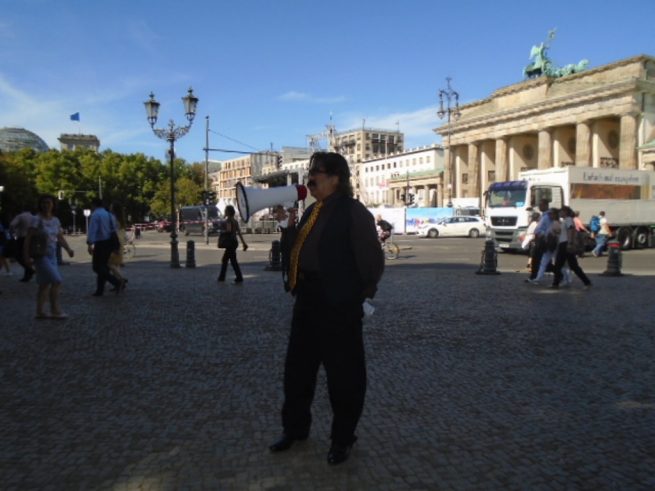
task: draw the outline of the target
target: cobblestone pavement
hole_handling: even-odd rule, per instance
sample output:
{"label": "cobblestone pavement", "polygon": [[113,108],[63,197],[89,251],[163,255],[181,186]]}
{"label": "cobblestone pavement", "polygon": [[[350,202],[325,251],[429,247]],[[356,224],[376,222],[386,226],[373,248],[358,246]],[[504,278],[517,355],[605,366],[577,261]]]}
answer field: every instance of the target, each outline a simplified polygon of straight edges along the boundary
{"label": "cobblestone pavement", "polygon": [[468,263],[421,263],[399,260],[389,265],[375,300],[376,313],[365,322],[369,386],[357,444],[348,463],[334,467],[326,465],[330,416],[323,372],[314,407],[314,424],[310,439],[281,454],[271,455],[266,447],[279,433],[283,362],[290,321],[291,299],[282,291],[279,273],[265,271],[265,245],[240,255],[245,275],[244,285],[216,284],[216,264],[171,270],[166,263],[166,249],[146,249],[124,269],[130,280],[125,295],[91,298],[94,278],[80,240],[77,259],[62,269],[65,280],[61,303],[70,316],[68,321],[33,321],[35,285],[18,283],[16,277],[0,278],[2,314],[0,336],[0,488],[10,490],[45,489],[155,490],[200,489],[231,490],[413,490],[540,489],[637,490],[655,489],[655,338],[654,275],[634,274],[615,279],[592,274],[593,290],[583,291],[580,283],[558,292],[523,285],[523,275],[506,272],[497,276],[474,275],[479,254]]}

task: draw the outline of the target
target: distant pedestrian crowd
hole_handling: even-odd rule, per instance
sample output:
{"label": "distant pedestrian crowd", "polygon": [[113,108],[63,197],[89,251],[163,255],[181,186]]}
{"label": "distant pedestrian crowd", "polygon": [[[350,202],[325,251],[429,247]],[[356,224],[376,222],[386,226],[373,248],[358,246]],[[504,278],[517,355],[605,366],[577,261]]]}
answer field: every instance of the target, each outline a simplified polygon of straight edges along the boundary
{"label": "distant pedestrian crowd", "polygon": [[[12,276],[9,259],[13,258],[23,268],[23,275],[19,281],[27,283],[36,278],[37,288],[35,320],[55,319],[67,319],[68,315],[62,310],[59,300],[60,292],[63,281],[59,266],[64,264],[61,255],[62,248],[71,258],[75,254],[67,242],[60,222],[56,215],[57,198],[46,194],[39,197],[36,209],[25,209],[11,220],[8,226],[0,221],[0,268],[4,268],[4,275]],[[106,282],[112,283],[114,292],[121,293],[125,288],[128,280],[119,272],[123,264],[122,252],[125,239],[125,227],[120,206],[115,204],[108,210],[100,200],[96,198],[93,202],[93,211],[90,217],[87,239],[88,251],[93,257],[93,270],[97,276],[95,296],[103,296]]]}
{"label": "distant pedestrian crowd", "polygon": [[580,265],[578,259],[584,257],[590,239],[595,240],[595,245],[591,251],[593,256],[598,257],[605,251],[611,232],[604,211],[600,211],[598,216],[592,217],[588,226],[583,223],[578,213],[567,206],[559,208],[548,208],[548,201],[542,200],[539,204],[539,212],[534,212],[522,243],[522,248],[529,251],[528,267],[530,274],[526,282],[535,285],[543,284],[547,273],[553,273],[553,280],[549,287],[555,289],[573,284],[573,273],[580,279],[586,289],[591,288],[591,282]]}

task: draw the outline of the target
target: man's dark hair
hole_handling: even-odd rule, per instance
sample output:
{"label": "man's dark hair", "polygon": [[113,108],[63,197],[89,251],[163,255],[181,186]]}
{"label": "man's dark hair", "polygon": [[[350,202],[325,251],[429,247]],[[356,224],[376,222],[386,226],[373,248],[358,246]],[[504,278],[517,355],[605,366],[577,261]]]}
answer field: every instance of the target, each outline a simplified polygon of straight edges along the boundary
{"label": "man's dark hair", "polygon": [[95,207],[104,207],[104,204],[102,199],[96,197],[92,199],[92,206]]}
{"label": "man's dark hair", "polygon": [[353,190],[350,181],[350,171],[348,163],[342,155],[335,152],[315,152],[310,159],[309,168],[322,168],[329,175],[336,175],[339,179],[339,183],[337,191],[350,197],[353,197]]}

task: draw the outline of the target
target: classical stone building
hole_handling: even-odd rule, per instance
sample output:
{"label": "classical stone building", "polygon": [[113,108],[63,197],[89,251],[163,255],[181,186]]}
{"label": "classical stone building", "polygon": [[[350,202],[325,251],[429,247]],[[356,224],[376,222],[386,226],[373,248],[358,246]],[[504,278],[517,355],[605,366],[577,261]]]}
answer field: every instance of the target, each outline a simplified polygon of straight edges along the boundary
{"label": "classical stone building", "polygon": [[655,162],[655,58],[642,55],[560,78],[541,76],[497,90],[489,97],[460,107],[461,118],[435,130],[446,141],[450,130],[452,158],[446,150],[446,163],[445,182],[452,184],[453,198],[480,197],[491,182],[516,179],[521,171],[529,169],[559,167],[571,165],[628,169],[652,169]]}
{"label": "classical stone building", "polygon": [[74,150],[78,148],[86,148],[91,149],[97,152],[100,146],[100,142],[96,135],[76,134],[61,134],[58,139],[60,143],[61,150]]}

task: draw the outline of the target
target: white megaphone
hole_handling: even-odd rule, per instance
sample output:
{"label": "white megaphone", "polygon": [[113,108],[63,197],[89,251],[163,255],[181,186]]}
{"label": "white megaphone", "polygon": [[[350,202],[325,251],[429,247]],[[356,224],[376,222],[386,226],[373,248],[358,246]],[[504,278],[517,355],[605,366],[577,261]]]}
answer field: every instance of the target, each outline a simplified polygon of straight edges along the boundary
{"label": "white megaphone", "polygon": [[307,188],[303,185],[295,185],[262,189],[243,186],[241,182],[237,182],[236,187],[237,207],[242,218],[246,223],[254,213],[259,210],[288,202],[293,202],[306,199],[307,193]]}

